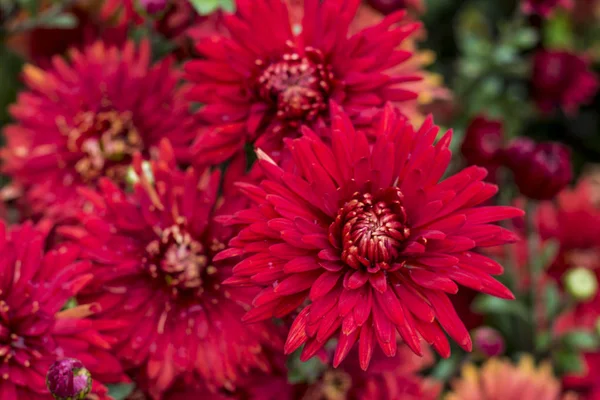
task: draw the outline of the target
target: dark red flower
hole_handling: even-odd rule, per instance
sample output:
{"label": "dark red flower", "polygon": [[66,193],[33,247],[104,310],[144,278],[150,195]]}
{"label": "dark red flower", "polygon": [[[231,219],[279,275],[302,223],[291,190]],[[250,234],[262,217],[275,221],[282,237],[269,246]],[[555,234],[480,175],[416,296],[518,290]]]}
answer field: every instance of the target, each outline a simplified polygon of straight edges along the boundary
{"label": "dark red flower", "polygon": [[502,163],[501,155],[501,151],[503,147],[504,135],[502,121],[490,119],[480,115],[473,119],[467,128],[466,133],[461,146],[461,153],[469,165],[476,165],[488,167],[495,167]]}
{"label": "dark red flower", "polygon": [[332,115],[331,148],[306,127],[304,137],[286,143],[295,164],[293,171],[282,170],[264,152],[258,151],[259,164],[267,178],[258,186],[245,183],[241,188],[257,205],[234,215],[226,222],[241,225],[242,229],[217,258],[244,257],[233,270],[234,276],[225,283],[264,287],[244,319],[252,322],[286,315],[301,309],[288,334],[285,352],[289,354],[304,344],[301,360],[311,358],[334,334],[339,337],[333,364],[338,366],[358,340],[361,367],[366,370],[377,342],[387,356],[396,354],[396,330],[415,353],[420,354],[420,335],[443,356],[449,356],[450,347],[442,328],[466,350],[471,350],[471,338],[446,295],[458,292],[457,283],[503,298],[513,298],[511,292],[489,275],[502,273],[502,267],[492,260],[473,251],[479,247],[494,246],[515,241],[515,235],[491,222],[522,215],[521,211],[511,207],[475,207],[497,193],[497,186],[481,182],[486,175],[484,168],[472,167],[440,182],[450,161],[450,132],[433,145],[439,129],[428,119],[419,130],[414,130],[401,115],[388,103],[377,127],[376,143],[370,147],[364,132],[354,130],[349,117],[335,106]]}
{"label": "dark red flower", "polygon": [[329,102],[333,100],[339,103],[356,124],[366,124],[372,120],[376,109],[388,101],[401,102],[417,98],[417,94],[407,89],[404,83],[421,79],[418,73],[393,70],[412,56],[412,52],[398,47],[419,27],[418,23],[402,23],[405,12],[393,13],[377,24],[350,36],[348,31],[361,0],[305,0],[303,24],[291,24],[287,3],[281,0],[237,0],[237,14],[226,16],[225,21],[230,36],[213,36],[198,43],[197,50],[204,59],[191,61],[186,66],[188,79],[196,85],[190,92],[190,100],[204,104],[199,116],[209,124],[207,131],[199,137],[196,146],[200,158],[208,162],[221,162],[251,142],[274,157],[282,147],[282,139],[289,136],[298,137],[300,125],[320,126],[329,115]]}
{"label": "dark red flower", "polygon": [[555,142],[547,142],[537,143],[531,139],[522,137],[512,141],[505,150],[503,154],[505,165],[513,171],[515,182],[523,195],[536,200],[550,200],[569,184],[572,178],[572,173],[570,149],[565,145]]}
{"label": "dark red flower", "polygon": [[559,7],[568,8],[572,8],[572,0],[523,0],[522,4],[522,8],[525,13],[530,14],[536,14],[540,15],[544,17],[548,17],[555,9]]}
{"label": "dark red flower", "polygon": [[577,111],[580,105],[585,104],[592,100],[598,89],[598,77],[590,68],[590,62],[582,56],[565,51],[554,51],[540,50],[535,54],[532,78],[533,94],[534,99],[542,112],[548,113],[559,107],[570,113]]}
{"label": "dark red flower", "polygon": [[[94,280],[81,298],[87,301],[97,302],[103,308],[99,318],[114,318],[118,315],[131,323],[119,331],[116,351],[129,365],[142,367],[149,378],[150,391],[156,399],[178,378],[201,381],[213,390],[220,387],[233,389],[240,377],[253,368],[269,370],[269,363],[263,347],[279,345],[276,336],[262,324],[244,326],[240,319],[256,293],[255,289],[243,288],[234,291],[220,284],[230,275],[231,265],[213,262],[213,255],[224,248],[232,229],[221,227],[213,222],[214,215],[239,209],[236,197],[219,198],[220,172],[190,168],[186,172],[178,170],[173,150],[166,140],[161,143],[159,158],[151,163],[151,172],[143,172],[141,158],[136,158],[135,167],[139,181],[135,184],[133,193],[127,194],[106,177],[99,182],[99,193],[87,192],[86,197],[94,204],[96,212],[81,216],[82,227],[63,227],[60,233],[78,241],[82,248],[82,258],[91,260],[95,266]],[[237,166],[230,166],[225,181],[237,179],[233,174],[244,170],[245,162]],[[226,195],[232,186],[226,183],[223,188]]]}
{"label": "dark red flower", "polygon": [[83,361],[94,377],[94,383],[88,399],[108,399],[106,389],[101,383],[116,383],[125,379],[119,362],[109,351],[114,341],[111,331],[119,327],[119,322],[108,319],[100,323],[88,318],[98,310],[98,304],[83,303],[73,308],[63,309],[68,300],[92,280],[91,265],[87,262],[77,262],[78,250],[72,246],[63,246],[45,253],[46,238],[29,223],[15,227],[7,233],[3,222],[0,226],[0,252],[2,259],[0,270],[0,356],[3,361],[0,371],[0,399],[5,400],[51,400],[52,396],[46,386],[46,375],[51,365],[57,360],[72,357]]}
{"label": "dark red flower", "polygon": [[438,399],[441,391],[441,384],[431,379],[424,378],[418,374],[433,364],[434,360],[432,353],[428,347],[423,348],[424,352],[422,357],[414,354],[410,348],[403,344],[399,344],[396,356],[389,358],[379,349],[375,349],[369,370],[365,372],[361,369],[356,349],[352,350],[352,354],[336,369],[326,369],[321,375],[317,381],[308,387],[300,398],[305,399],[346,399],[411,400],[433,400]]}
{"label": "dark red flower", "polygon": [[189,145],[195,135],[195,127],[178,86],[178,73],[172,67],[172,61],[166,60],[154,66],[149,65],[151,57],[149,43],[144,41],[137,49],[133,42],[128,42],[122,49],[97,42],[83,51],[73,50],[69,63],[58,57],[54,58],[53,67],[46,71],[30,65],[24,68],[24,79],[28,89],[20,94],[17,103],[9,109],[15,122],[4,130],[8,144],[1,154],[4,162],[3,170],[14,180],[14,184],[25,189],[24,199],[33,215],[61,216],[71,214],[78,199],[77,188],[83,186],[93,186],[100,177],[106,176],[120,183],[135,151],[147,154],[167,135],[173,142],[178,159],[186,159]]}

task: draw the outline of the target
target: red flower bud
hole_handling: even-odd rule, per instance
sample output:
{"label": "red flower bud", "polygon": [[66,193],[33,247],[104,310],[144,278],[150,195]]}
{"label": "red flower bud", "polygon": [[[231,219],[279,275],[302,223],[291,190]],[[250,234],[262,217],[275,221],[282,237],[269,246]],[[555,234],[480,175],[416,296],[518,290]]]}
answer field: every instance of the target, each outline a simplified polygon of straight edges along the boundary
{"label": "red flower bud", "polygon": [[461,148],[462,154],[469,165],[477,165],[486,167],[491,166],[495,166],[501,163],[500,157],[501,149],[503,145],[503,125],[501,121],[489,119],[483,116],[477,116],[470,124],[467,129]]}
{"label": "red flower bud", "polygon": [[518,138],[513,141],[504,152],[505,165],[512,170],[517,186],[522,194],[532,199],[539,200],[547,200],[552,198],[566,186],[568,185],[572,178],[571,162],[569,149],[560,143],[550,142],[536,143],[528,138]]}
{"label": "red flower bud", "polygon": [[501,334],[495,329],[488,327],[480,327],[473,332],[474,345],[474,349],[486,357],[492,357],[500,355],[505,351],[505,342]]}
{"label": "red flower bud", "polygon": [[71,358],[67,358],[55,362],[50,368],[47,374],[46,383],[49,390],[55,399],[60,400],[84,399],[90,391],[92,386],[92,380],[90,372],[86,369],[82,362],[76,359]]}
{"label": "red flower bud", "polygon": [[168,4],[168,0],[138,0],[141,7],[146,13],[150,15],[154,15],[160,13],[165,10]]}

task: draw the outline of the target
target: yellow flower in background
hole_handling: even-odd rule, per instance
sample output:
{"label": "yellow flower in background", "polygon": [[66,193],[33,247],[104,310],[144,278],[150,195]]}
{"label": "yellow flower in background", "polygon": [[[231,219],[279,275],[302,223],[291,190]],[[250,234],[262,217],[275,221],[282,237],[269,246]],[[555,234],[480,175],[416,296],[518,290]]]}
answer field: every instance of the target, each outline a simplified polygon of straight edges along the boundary
{"label": "yellow flower in background", "polygon": [[452,385],[453,391],[446,395],[445,400],[516,400],[520,399],[549,400],[577,400],[577,396],[571,393],[563,394],[560,382],[554,375],[549,362],[543,362],[537,368],[532,356],[525,354],[516,365],[507,359],[491,358],[480,367],[467,363],[462,369],[461,377],[454,381]]}

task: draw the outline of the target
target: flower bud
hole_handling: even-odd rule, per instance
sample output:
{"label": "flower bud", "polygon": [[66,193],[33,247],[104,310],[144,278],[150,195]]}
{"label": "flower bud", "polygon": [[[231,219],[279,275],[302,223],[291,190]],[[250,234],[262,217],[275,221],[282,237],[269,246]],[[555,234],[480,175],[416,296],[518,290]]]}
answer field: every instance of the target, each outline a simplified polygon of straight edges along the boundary
{"label": "flower bud", "polygon": [[516,184],[523,195],[536,200],[550,200],[570,183],[572,176],[570,150],[560,143],[551,142],[536,143],[528,138],[519,138],[512,141],[504,152],[504,161],[506,166],[512,170]]}
{"label": "flower bud", "polygon": [[593,298],[596,294],[598,290],[598,284],[596,276],[593,271],[582,267],[576,267],[567,271],[564,278],[564,284],[567,292],[576,300],[584,302]]}
{"label": "flower bud", "polygon": [[503,125],[501,121],[488,119],[483,116],[478,116],[472,121],[468,127],[461,147],[461,151],[463,156],[469,165],[477,165],[486,167],[495,165],[501,163],[500,154],[503,144]]}
{"label": "flower bud", "polygon": [[46,378],[47,388],[55,399],[60,400],[65,400],[84,399],[90,391],[92,386],[92,378],[90,373],[84,366],[82,362],[76,359],[66,358],[53,363],[48,372]]}
{"label": "flower bud", "polygon": [[488,327],[479,327],[473,333],[473,339],[474,349],[481,354],[489,358],[500,355],[505,351],[505,342],[501,334],[495,329]]}
{"label": "flower bud", "polygon": [[140,8],[144,11],[149,15],[154,15],[158,14],[162,12],[166,9],[168,4],[168,0],[138,0]]}

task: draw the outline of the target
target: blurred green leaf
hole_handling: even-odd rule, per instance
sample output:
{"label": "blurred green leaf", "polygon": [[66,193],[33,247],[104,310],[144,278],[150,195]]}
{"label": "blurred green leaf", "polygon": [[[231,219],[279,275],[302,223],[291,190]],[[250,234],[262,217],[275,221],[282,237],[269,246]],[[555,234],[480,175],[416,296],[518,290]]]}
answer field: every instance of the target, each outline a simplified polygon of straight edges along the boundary
{"label": "blurred green leaf", "polygon": [[583,365],[582,360],[580,356],[577,352],[567,349],[563,349],[554,353],[554,359],[556,370],[559,375],[570,373],[580,373],[583,369]]}
{"label": "blurred green leaf", "polygon": [[291,383],[314,383],[323,373],[328,367],[320,361],[318,357],[314,357],[305,362],[300,361],[300,351],[297,351],[290,356],[288,360],[288,381]]}
{"label": "blurred green leaf", "polygon": [[518,48],[523,49],[529,49],[535,46],[539,39],[539,35],[535,29],[530,27],[525,27],[518,30],[514,37],[514,43]]}
{"label": "blurred green leaf", "polygon": [[562,342],[567,348],[576,350],[585,351],[592,351],[597,349],[600,343],[599,338],[594,334],[589,332],[583,331],[571,331],[564,335],[561,339]]}
{"label": "blurred green leaf", "polygon": [[517,300],[506,300],[487,295],[479,295],[474,301],[472,307],[474,311],[484,314],[499,314],[512,315],[520,318],[526,321],[529,321],[529,313],[524,304]]}
{"label": "blurred green leaf", "polygon": [[450,358],[446,359],[442,359],[436,364],[431,373],[431,376],[438,380],[444,382],[450,379],[455,373],[459,366],[460,362],[460,358],[457,352],[453,352]]}
{"label": "blurred green leaf", "polygon": [[550,332],[545,332],[538,334],[535,341],[535,347],[537,352],[544,352],[548,350],[552,342],[552,336]]}
{"label": "blurred green leaf", "polygon": [[0,123],[0,127],[7,122],[9,118],[8,111],[8,105],[15,101],[17,92],[21,85],[19,78],[20,71],[23,64],[23,60],[19,56],[0,44]]}
{"label": "blurred green leaf", "polygon": [[78,21],[77,17],[73,14],[69,13],[62,13],[48,18],[39,20],[37,26],[47,28],[54,28],[67,29],[76,27],[78,25]]}
{"label": "blurred green leaf", "polygon": [[40,0],[17,0],[17,4],[22,8],[26,10],[31,16],[36,16],[40,8],[41,2]]}
{"label": "blurred green leaf", "polygon": [[566,49],[573,48],[575,41],[574,33],[569,15],[564,12],[556,12],[552,17],[546,21],[543,27],[543,35],[544,47],[551,49]]}
{"label": "blurred green leaf", "polygon": [[218,9],[221,5],[221,0],[190,0],[191,4],[200,15],[206,15],[210,14]]}
{"label": "blurred green leaf", "polygon": [[220,0],[220,7],[225,11],[230,12],[234,12],[235,10],[235,0]]}
{"label": "blurred green leaf", "polygon": [[63,307],[62,310],[67,310],[76,307],[78,304],[77,300],[73,297],[69,298]]}
{"label": "blurred green leaf", "polygon": [[121,383],[123,384],[107,385],[109,391],[109,395],[113,397],[116,400],[123,400],[127,398],[131,394],[135,388],[135,384],[131,383],[132,384],[126,383]]}
{"label": "blurred green leaf", "polygon": [[553,320],[560,310],[561,306],[561,298],[560,293],[555,283],[548,283],[545,288],[544,295],[544,299],[545,315],[547,320]]}

